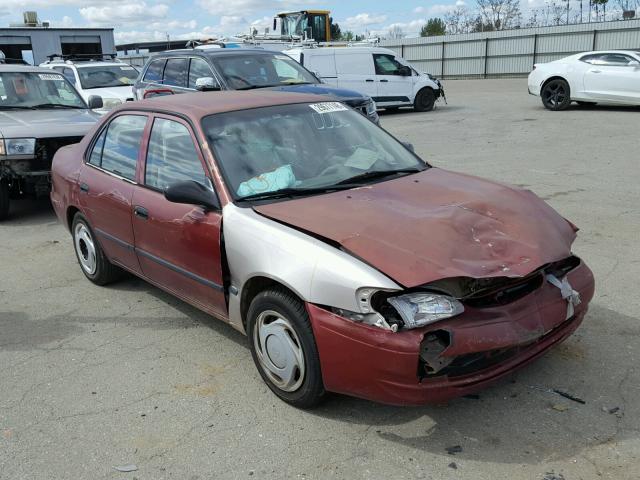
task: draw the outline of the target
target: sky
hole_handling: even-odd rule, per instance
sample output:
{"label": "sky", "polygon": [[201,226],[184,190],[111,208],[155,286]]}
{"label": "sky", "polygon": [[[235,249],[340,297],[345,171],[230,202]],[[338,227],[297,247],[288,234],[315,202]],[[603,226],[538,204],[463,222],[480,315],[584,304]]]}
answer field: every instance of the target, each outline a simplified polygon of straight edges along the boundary
{"label": "sky", "polygon": [[399,25],[408,36],[417,36],[421,26],[431,17],[441,16],[456,5],[463,5],[466,0],[395,0],[377,1],[353,0],[345,1],[325,0],[321,1],[309,0],[0,0],[0,26],[22,22],[22,12],[26,10],[37,10],[40,21],[49,21],[51,26],[64,27],[115,27],[116,44],[140,41],[166,40],[168,34],[172,39],[205,38],[249,32],[252,25],[261,32],[270,22],[276,12],[314,8],[331,10],[334,21],[340,25],[342,31],[350,30],[356,33],[383,32],[395,25]]}

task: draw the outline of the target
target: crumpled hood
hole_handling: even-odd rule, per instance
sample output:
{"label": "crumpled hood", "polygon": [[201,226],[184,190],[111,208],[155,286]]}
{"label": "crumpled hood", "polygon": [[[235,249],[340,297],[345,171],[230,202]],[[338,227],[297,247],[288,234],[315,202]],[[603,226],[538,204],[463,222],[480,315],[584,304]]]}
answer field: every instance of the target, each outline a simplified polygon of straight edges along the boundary
{"label": "crumpled hood", "polygon": [[368,97],[356,91],[332,87],[324,84],[307,84],[297,85],[293,84],[284,86],[268,87],[272,90],[300,93],[304,93],[330,96],[345,101],[355,101],[361,103],[368,101]]}
{"label": "crumpled hood", "polygon": [[47,138],[73,136],[84,136],[96,123],[100,116],[90,110],[74,109],[39,109],[37,110],[8,110],[0,111],[0,137],[11,138],[26,138],[30,137],[41,138]]}
{"label": "crumpled hood", "polygon": [[403,286],[412,287],[448,277],[514,277],[525,276],[545,264],[569,257],[571,245],[576,235],[571,225],[542,200],[529,191],[431,167],[420,173],[359,188],[254,207],[256,211],[268,217],[340,244],[343,249],[373,266]]}

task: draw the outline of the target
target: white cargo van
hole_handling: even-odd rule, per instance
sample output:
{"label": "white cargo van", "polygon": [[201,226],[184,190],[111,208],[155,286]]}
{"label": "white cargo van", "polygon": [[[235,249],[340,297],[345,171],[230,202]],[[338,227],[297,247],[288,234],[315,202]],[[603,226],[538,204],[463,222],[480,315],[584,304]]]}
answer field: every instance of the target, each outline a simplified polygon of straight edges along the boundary
{"label": "white cargo van", "polygon": [[350,89],[371,96],[379,107],[393,109],[404,106],[412,106],[418,111],[431,111],[437,99],[444,96],[444,90],[439,80],[427,74],[419,72],[404,59],[388,49],[364,46],[365,47],[336,47],[298,48],[290,49],[283,51],[321,78],[326,83],[337,87]]}

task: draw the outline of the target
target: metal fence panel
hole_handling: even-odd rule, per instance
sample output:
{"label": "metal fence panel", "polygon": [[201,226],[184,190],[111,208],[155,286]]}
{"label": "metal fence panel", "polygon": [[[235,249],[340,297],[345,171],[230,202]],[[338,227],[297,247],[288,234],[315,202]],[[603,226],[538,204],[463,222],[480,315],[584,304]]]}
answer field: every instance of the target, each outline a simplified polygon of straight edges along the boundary
{"label": "metal fence panel", "polygon": [[552,27],[527,28],[493,32],[485,32],[422,38],[395,39],[381,42],[381,46],[392,50],[412,62],[418,70],[423,71],[446,78],[521,76],[529,73],[534,63],[543,63],[559,59],[569,55],[594,49],[640,49],[640,19],[634,20],[590,23]]}

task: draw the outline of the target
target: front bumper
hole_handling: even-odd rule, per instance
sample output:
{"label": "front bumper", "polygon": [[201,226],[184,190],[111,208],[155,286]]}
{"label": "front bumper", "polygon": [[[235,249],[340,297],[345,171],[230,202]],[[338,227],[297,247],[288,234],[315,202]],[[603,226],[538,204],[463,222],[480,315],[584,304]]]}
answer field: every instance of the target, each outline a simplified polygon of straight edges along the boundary
{"label": "front bumper", "polygon": [[[320,356],[323,381],[327,390],[394,405],[417,405],[442,402],[483,389],[506,375],[530,362],[572,334],[582,321],[594,292],[594,279],[591,271],[583,262],[567,274],[572,287],[581,294],[581,303],[575,307],[574,315],[566,320],[567,304],[557,288],[547,283],[523,298],[504,306],[483,308],[467,308],[463,314],[420,329],[392,332],[346,320],[325,309],[311,304],[307,306]],[[441,355],[456,357],[484,352],[511,351],[511,355],[499,362],[469,373],[458,375],[445,375],[428,378],[420,376],[420,347],[426,334],[443,330],[450,334],[450,345]]]}

